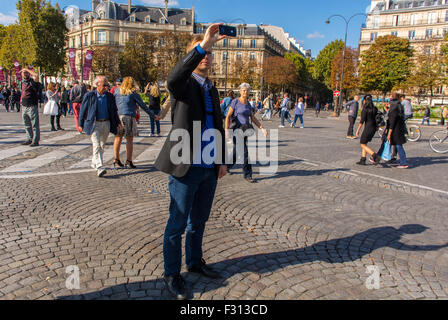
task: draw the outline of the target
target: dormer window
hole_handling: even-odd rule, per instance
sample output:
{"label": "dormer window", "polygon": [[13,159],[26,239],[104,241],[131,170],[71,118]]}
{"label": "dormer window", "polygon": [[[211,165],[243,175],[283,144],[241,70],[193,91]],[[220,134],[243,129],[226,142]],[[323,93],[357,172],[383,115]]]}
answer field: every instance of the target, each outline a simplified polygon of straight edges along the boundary
{"label": "dormer window", "polygon": [[186,18],[182,18],[180,22],[181,25],[185,26],[186,24]]}
{"label": "dormer window", "polygon": [[237,30],[237,32],[238,36],[242,36],[243,34],[244,27],[243,29],[243,27],[239,27]]}
{"label": "dormer window", "polygon": [[99,13],[100,19],[105,19],[105,12],[104,11],[100,11]]}
{"label": "dormer window", "polygon": [[145,23],[150,23],[151,20],[149,15],[145,17]]}
{"label": "dormer window", "polygon": [[159,19],[159,23],[161,24],[165,24],[165,17],[164,19],[163,17]]}
{"label": "dormer window", "polygon": [[136,20],[135,15],[131,15],[130,18],[130,22],[135,22]]}

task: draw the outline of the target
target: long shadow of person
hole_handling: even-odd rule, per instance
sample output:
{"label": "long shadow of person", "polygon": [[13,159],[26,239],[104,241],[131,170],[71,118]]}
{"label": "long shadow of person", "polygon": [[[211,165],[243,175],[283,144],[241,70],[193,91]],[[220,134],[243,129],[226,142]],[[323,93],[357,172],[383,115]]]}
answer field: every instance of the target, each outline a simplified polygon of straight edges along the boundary
{"label": "long shadow of person", "polygon": [[[409,224],[396,228],[387,226],[372,228],[348,237],[322,241],[306,247],[276,252],[249,255],[228,259],[208,265],[221,273],[221,278],[214,280],[203,277],[193,277],[193,282],[191,286],[191,295],[218,289],[227,285],[227,280],[238,273],[254,273],[261,275],[277,271],[288,266],[298,265],[309,262],[322,261],[329,263],[342,263],[357,260],[377,249],[388,247],[398,250],[413,251],[434,251],[448,247],[448,243],[441,245],[409,245],[400,241],[403,235],[423,233],[428,227],[417,224]],[[116,288],[112,287],[98,292],[81,295],[59,297],[59,299],[87,299],[94,298],[101,299],[110,297],[110,292],[117,292]],[[132,290],[141,290],[141,287],[163,287],[163,279],[158,279],[150,281],[131,284],[140,289],[127,289],[127,297],[133,298]],[[161,299],[171,299],[165,290],[159,295],[146,294],[146,298]]]}

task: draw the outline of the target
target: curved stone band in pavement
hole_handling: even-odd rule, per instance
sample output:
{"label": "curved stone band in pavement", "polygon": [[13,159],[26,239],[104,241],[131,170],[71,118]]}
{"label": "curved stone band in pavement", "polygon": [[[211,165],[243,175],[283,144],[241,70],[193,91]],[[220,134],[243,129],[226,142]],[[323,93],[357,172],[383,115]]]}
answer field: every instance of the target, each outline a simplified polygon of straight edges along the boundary
{"label": "curved stone band in pavement", "polygon": [[[236,168],[219,183],[210,219],[207,224],[204,239],[204,259],[222,273],[222,279],[213,280],[183,271],[196,299],[448,299],[448,233],[447,200],[442,197],[407,192],[403,189],[381,188],[381,181],[372,177],[372,184],[334,169],[281,155],[277,174],[270,176],[256,176],[258,183],[250,184],[242,179],[241,168]],[[171,299],[163,284],[163,259],[162,252],[163,234],[168,214],[169,198],[166,175],[145,164],[134,170],[109,171],[105,178],[97,178],[92,172],[14,179],[0,179],[1,194],[0,257],[0,298],[5,299]],[[76,266],[80,273],[80,289],[67,289],[67,266]],[[289,154],[295,147],[292,141],[280,150]],[[378,289],[368,285],[375,281],[375,270],[378,270]]]}

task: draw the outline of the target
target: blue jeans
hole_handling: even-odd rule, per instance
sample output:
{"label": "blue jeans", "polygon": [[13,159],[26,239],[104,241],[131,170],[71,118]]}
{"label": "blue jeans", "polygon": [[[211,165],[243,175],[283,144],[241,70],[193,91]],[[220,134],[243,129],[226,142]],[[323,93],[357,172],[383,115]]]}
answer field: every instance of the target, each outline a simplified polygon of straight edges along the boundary
{"label": "blue jeans", "polygon": [[22,118],[27,136],[27,141],[32,141],[32,143],[38,143],[40,139],[39,115],[39,113],[38,106],[32,106],[30,107],[22,106]]}
{"label": "blue jeans", "polygon": [[296,114],[294,118],[293,125],[294,127],[298,119],[300,119],[301,125],[302,128],[303,126],[303,115]]}
{"label": "blue jeans", "polygon": [[206,222],[209,217],[214,197],[217,184],[217,178],[214,167],[212,169],[192,166],[184,177],[180,178],[169,176],[170,205],[169,210],[170,215],[165,230],[163,248],[165,276],[180,274],[181,269],[182,247],[182,236],[186,229],[185,244],[185,262],[188,268],[199,264],[202,258],[202,241]]}
{"label": "blue jeans", "polygon": [[73,103],[71,102],[69,102],[68,105],[69,106],[68,111],[69,114],[73,114]]}
{"label": "blue jeans", "polygon": [[[150,117],[150,122],[151,134],[154,134],[155,129],[155,125],[157,128],[157,134],[160,134],[160,121],[155,120],[153,117]],[[161,112],[161,110],[159,109],[157,110],[151,110],[153,111],[155,115],[159,116]]]}
{"label": "blue jeans", "polygon": [[395,145],[396,149],[399,156],[400,161],[400,165],[407,165],[407,160],[405,151],[402,145]]}
{"label": "blue jeans", "polygon": [[289,118],[289,110],[281,110],[281,125],[284,126],[284,121],[286,117],[287,122],[291,124],[292,122]]}
{"label": "blue jeans", "polygon": [[427,121],[427,125],[430,125],[430,118],[428,117],[424,117],[422,120],[421,126],[422,124],[423,126],[425,119]]}

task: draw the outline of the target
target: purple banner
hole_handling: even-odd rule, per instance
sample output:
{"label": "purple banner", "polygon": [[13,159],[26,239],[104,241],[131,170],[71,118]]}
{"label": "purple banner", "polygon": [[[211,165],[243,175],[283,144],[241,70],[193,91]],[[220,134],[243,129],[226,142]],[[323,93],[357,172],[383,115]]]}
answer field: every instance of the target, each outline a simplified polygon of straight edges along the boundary
{"label": "purple banner", "polygon": [[83,66],[83,80],[89,80],[90,73],[92,65],[93,55],[94,52],[91,50],[87,50]]}
{"label": "purple banner", "polygon": [[3,71],[3,67],[0,67],[0,83],[4,83],[6,82],[4,76]]}
{"label": "purple banner", "polygon": [[22,79],[20,71],[20,65],[18,61],[16,59],[14,62],[14,67],[16,75],[17,80],[18,82],[22,81]]}
{"label": "purple banner", "polygon": [[75,64],[76,58],[76,49],[72,48],[68,50],[69,62],[69,63],[73,78],[76,80],[80,79],[79,78],[79,77],[76,70],[76,62]]}

